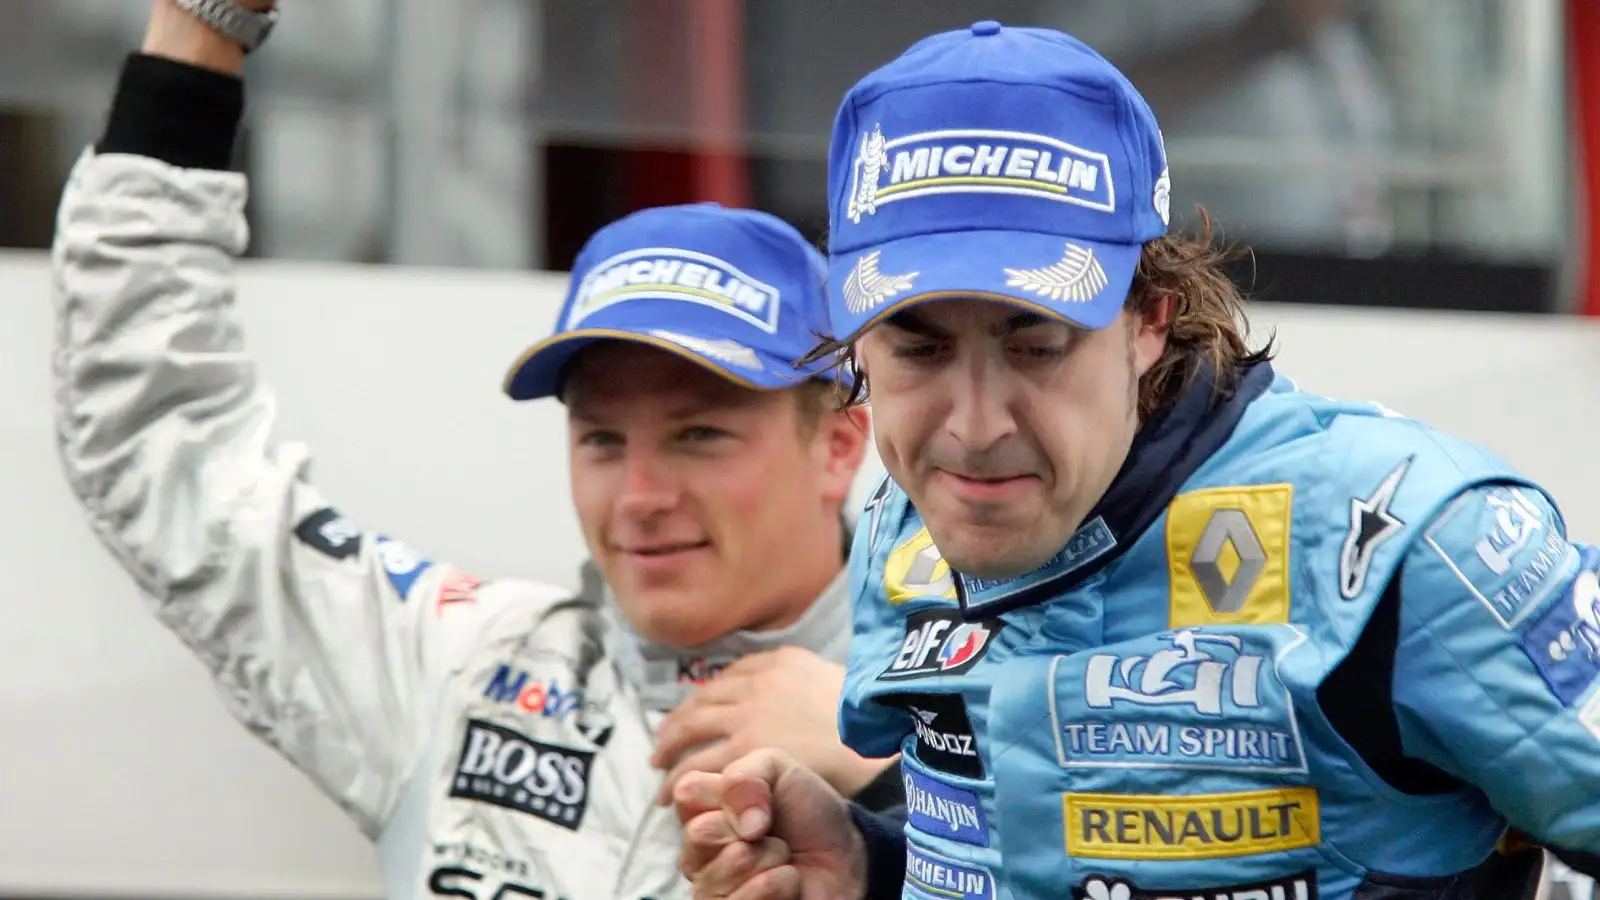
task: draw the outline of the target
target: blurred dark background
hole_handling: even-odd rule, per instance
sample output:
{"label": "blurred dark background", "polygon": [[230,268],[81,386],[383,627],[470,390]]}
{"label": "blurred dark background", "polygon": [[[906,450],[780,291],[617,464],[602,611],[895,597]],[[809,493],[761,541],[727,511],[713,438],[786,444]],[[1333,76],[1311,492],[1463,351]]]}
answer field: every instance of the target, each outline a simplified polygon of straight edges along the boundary
{"label": "blurred dark background", "polygon": [[[1574,0],[581,0],[341,0],[335,3],[285,1],[283,23],[269,50],[251,61],[250,108],[240,164],[252,175],[253,254],[283,258],[564,270],[593,228],[640,206],[708,199],[771,210],[819,239],[825,224],[825,156],[833,115],[846,87],[923,35],[981,19],[1064,28],[1094,45],[1130,73],[1161,118],[1170,155],[1177,222],[1201,202],[1253,253],[1235,268],[1256,297],[1291,302],[1564,312],[1580,304],[1587,211],[1575,138],[1581,118],[1570,46]],[[148,4],[142,0],[3,0],[0,4],[0,247],[47,246],[55,203],[70,161],[98,129],[121,56],[138,41]]]}

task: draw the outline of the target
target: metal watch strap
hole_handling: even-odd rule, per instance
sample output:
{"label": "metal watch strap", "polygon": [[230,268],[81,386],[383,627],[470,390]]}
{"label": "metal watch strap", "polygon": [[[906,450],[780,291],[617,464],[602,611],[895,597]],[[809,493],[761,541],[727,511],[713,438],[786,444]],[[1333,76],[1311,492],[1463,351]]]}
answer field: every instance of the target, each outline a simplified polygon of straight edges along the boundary
{"label": "metal watch strap", "polygon": [[276,7],[262,12],[247,9],[229,0],[172,0],[178,7],[199,19],[224,36],[237,43],[248,53],[263,44],[277,23],[278,13]]}

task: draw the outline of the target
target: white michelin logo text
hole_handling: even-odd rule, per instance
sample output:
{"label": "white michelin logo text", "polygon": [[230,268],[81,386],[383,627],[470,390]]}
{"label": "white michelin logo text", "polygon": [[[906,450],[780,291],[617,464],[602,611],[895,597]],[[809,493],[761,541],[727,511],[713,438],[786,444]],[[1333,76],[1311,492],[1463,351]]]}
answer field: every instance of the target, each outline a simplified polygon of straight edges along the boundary
{"label": "white michelin logo text", "polygon": [[860,257],[841,288],[847,310],[854,314],[864,313],[881,305],[898,294],[910,290],[919,272],[884,274],[879,271],[878,264],[881,250],[875,250]]}
{"label": "white michelin logo text", "polygon": [[886,140],[878,124],[861,135],[850,178],[845,214],[851,222],[859,224],[864,216],[875,215],[883,205],[901,200],[944,194],[997,194],[1045,199],[1109,213],[1115,211],[1115,194],[1108,156],[1048,136],[1025,132],[985,129],[954,129],[916,133]]}
{"label": "white michelin logo text", "polygon": [[698,304],[738,317],[770,334],[776,331],[780,306],[779,289],[749,275],[727,261],[708,254],[677,248],[653,247],[624,252],[596,264],[579,284],[564,327],[572,328],[599,311],[620,302],[643,299],[666,299]]}
{"label": "white michelin logo text", "polygon": [[1047,267],[1028,269],[1005,268],[1007,287],[1015,287],[1050,300],[1060,302],[1087,302],[1099,294],[1109,283],[1108,276],[1090,248],[1067,242],[1062,259]]}

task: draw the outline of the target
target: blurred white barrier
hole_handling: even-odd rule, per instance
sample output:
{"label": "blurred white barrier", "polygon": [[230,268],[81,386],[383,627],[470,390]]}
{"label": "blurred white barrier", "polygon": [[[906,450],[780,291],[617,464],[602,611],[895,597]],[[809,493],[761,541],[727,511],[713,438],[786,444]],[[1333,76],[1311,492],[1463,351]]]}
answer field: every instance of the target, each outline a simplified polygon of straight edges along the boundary
{"label": "blurred white barrier", "polygon": [[[350,825],[277,757],[243,733],[222,711],[200,667],[146,613],[143,603],[84,526],[58,471],[51,435],[49,276],[43,255],[0,253],[0,565],[11,574],[0,634],[0,894],[329,898],[378,896],[372,852]],[[481,573],[521,574],[573,585],[582,544],[567,506],[561,409],[553,403],[514,405],[498,392],[502,369],[525,345],[548,331],[564,280],[560,275],[257,263],[243,267],[243,291],[250,346],[281,397],[283,434],[314,446],[317,478],[346,514]],[[1282,349],[1280,367],[1312,390],[1352,399],[1372,399],[1489,445],[1550,486],[1562,500],[1574,533],[1600,536],[1600,490],[1590,458],[1600,438],[1587,401],[1600,395],[1599,333],[1585,321],[1259,306],[1254,312],[1259,333],[1276,325]],[[859,488],[881,471],[873,459]]]}

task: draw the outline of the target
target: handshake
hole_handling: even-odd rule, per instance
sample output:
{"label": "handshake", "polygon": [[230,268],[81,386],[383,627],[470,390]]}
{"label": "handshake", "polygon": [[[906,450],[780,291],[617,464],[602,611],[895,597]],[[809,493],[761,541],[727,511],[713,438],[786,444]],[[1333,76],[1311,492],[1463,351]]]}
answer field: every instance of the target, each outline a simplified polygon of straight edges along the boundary
{"label": "handshake", "polygon": [[[847,900],[867,897],[868,880],[866,844],[845,799],[822,778],[779,750],[758,750],[735,761],[719,773],[689,772],[676,783],[672,797],[685,837],[680,869],[691,880],[695,900]],[[899,896],[899,859],[894,860],[893,896]]]}

